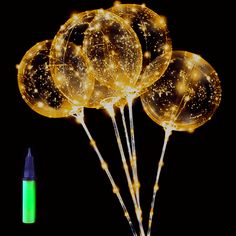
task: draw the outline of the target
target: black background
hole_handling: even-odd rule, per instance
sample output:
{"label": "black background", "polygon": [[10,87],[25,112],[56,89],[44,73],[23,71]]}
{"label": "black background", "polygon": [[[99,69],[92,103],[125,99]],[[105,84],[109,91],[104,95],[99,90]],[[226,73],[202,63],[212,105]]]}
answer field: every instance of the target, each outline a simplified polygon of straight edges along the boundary
{"label": "black background", "polygon": [[[112,6],[113,1],[105,0],[89,1],[75,0],[53,1],[23,1],[17,2],[10,1],[1,7],[2,15],[7,14],[2,19],[2,52],[1,75],[2,159],[1,169],[2,179],[1,195],[3,199],[0,213],[1,217],[0,226],[8,226],[9,231],[16,230],[14,234],[34,235],[50,232],[54,235],[64,231],[68,235],[98,235],[108,236],[132,235],[119,204],[95,155],[82,128],[71,119],[51,119],[41,116],[34,112],[24,103],[18,90],[16,64],[18,64],[26,51],[36,43],[53,37],[61,25],[75,12],[99,8],[107,8]],[[174,132],[170,139],[167,149],[164,168],[160,180],[160,191],[157,198],[153,228],[153,235],[213,235],[218,232],[222,235],[228,235],[230,219],[231,201],[232,161],[235,155],[232,151],[234,138],[233,125],[234,96],[233,51],[234,46],[231,42],[233,29],[230,8],[227,3],[204,0],[194,1],[155,0],[151,1],[123,1],[123,3],[140,3],[145,2],[147,6],[158,13],[167,17],[170,34],[173,42],[173,49],[190,51],[199,54],[215,68],[222,82],[223,95],[221,105],[211,120],[191,134],[180,132]],[[135,130],[137,146],[139,175],[141,183],[141,197],[145,227],[146,228],[153,184],[165,132],[144,113],[138,98],[134,105]],[[86,122],[111,170],[129,209],[133,211],[126,184],[110,119],[103,111],[85,109]],[[37,174],[37,222],[33,225],[25,225],[21,223],[21,181],[24,159],[29,146],[35,158]]]}

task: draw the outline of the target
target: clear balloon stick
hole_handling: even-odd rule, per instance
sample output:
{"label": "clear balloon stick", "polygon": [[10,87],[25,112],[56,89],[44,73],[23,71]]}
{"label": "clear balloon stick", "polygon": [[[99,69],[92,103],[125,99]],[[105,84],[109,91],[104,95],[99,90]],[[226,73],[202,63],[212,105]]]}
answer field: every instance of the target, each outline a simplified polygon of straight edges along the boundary
{"label": "clear balloon stick", "polygon": [[165,128],[165,134],[164,141],[163,145],[160,159],[158,165],[156,177],[155,183],[153,188],[153,192],[151,206],[149,214],[149,220],[148,225],[147,236],[150,236],[151,234],[151,229],[153,218],[154,213],[154,209],[157,192],[159,189],[159,180],[161,172],[161,170],[164,164],[164,157],[166,149],[167,144],[170,136],[173,130],[167,127],[168,128]]}
{"label": "clear balloon stick", "polygon": [[128,104],[129,115],[130,129],[131,142],[132,158],[132,167],[134,170],[134,187],[137,200],[137,203],[141,211],[140,200],[139,190],[140,188],[140,183],[138,178],[137,161],[136,147],[135,142],[134,126],[133,115],[132,102],[133,104],[133,98],[132,96],[127,98]]}
{"label": "clear balloon stick", "polygon": [[108,165],[105,161],[100,152],[97,146],[95,141],[91,135],[91,134],[86,125],[84,121],[84,114],[83,109],[75,114],[72,115],[76,118],[76,119],[82,126],[88,137],[90,141],[90,143],[97,155],[97,158],[98,156],[102,168],[105,172],[111,184],[113,189],[113,193],[116,195],[123,210],[125,216],[130,226],[133,236],[137,236],[137,234],[131,219],[125,204],[121,196],[119,189],[115,183],[115,182],[109,170]]}
{"label": "clear balloon stick", "polygon": [[119,131],[115,117],[115,114],[114,109],[112,104],[109,104],[104,106],[108,112],[111,118],[115,134],[118,146],[119,149],[122,162],[126,177],[128,184],[128,185],[133,202],[135,209],[136,216],[139,224],[140,234],[141,236],[145,236],[145,235],[142,223],[142,214],[136,200],[135,195],[134,189],[131,178],[129,173],[129,169],[124,152]]}

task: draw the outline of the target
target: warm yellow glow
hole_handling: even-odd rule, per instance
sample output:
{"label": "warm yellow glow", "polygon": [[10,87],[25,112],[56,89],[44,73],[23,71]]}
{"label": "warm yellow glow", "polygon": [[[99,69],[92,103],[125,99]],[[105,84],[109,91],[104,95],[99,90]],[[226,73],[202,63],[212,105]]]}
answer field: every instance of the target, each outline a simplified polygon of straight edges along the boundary
{"label": "warm yellow glow", "polygon": [[136,161],[136,154],[133,154],[132,157],[132,159],[135,163]]}
{"label": "warm yellow glow", "polygon": [[113,6],[117,6],[121,5],[121,1],[114,1]]}
{"label": "warm yellow glow", "polygon": [[130,162],[132,168],[133,167],[135,166],[135,162],[133,158]]}
{"label": "warm yellow glow", "polygon": [[190,133],[194,133],[195,130],[193,129],[188,129],[187,132]]}
{"label": "warm yellow glow", "polygon": [[101,25],[102,24],[98,23],[94,25],[94,29],[96,30],[100,30],[101,29]]}
{"label": "warm yellow glow", "polygon": [[154,192],[158,191],[159,189],[159,188],[158,184],[155,184],[154,187]]}
{"label": "warm yellow glow", "polygon": [[96,143],[94,139],[93,138],[90,142],[90,144],[92,147],[96,147]]}
{"label": "warm yellow glow", "polygon": [[135,207],[135,210],[137,217],[138,215],[141,220],[142,218],[142,211],[139,207]]}
{"label": "warm yellow glow", "polygon": [[129,169],[127,164],[125,163],[124,162],[123,167],[124,169],[128,171]]}
{"label": "warm yellow glow", "polygon": [[193,54],[193,58],[194,62],[198,63],[201,59],[201,56],[196,54]]}
{"label": "warm yellow glow", "polygon": [[55,49],[58,51],[60,51],[62,47],[62,45],[58,43],[55,45]]}
{"label": "warm yellow glow", "polygon": [[163,161],[159,161],[159,166],[162,167],[164,166],[164,162]]}
{"label": "warm yellow glow", "polygon": [[30,70],[34,67],[30,64],[28,66],[27,64],[27,69]]}
{"label": "warm yellow glow", "polygon": [[81,55],[81,49],[82,51],[81,46],[75,46],[75,54],[77,55]]}
{"label": "warm yellow glow", "polygon": [[131,20],[126,18],[125,20],[124,18],[125,23],[128,25],[132,24],[131,23]]}
{"label": "warm yellow glow", "polygon": [[149,58],[151,58],[151,52],[150,51],[146,51],[144,54],[144,57],[148,59]]}
{"label": "warm yellow glow", "polygon": [[180,94],[184,94],[186,91],[188,87],[187,87],[185,82],[183,81],[181,81],[177,83],[176,88],[177,92]]}
{"label": "warm yellow glow", "polygon": [[42,48],[42,46],[39,42],[36,46],[36,50],[41,50]]}
{"label": "warm yellow glow", "polygon": [[106,20],[110,20],[111,18],[111,16],[110,12],[106,12],[104,15],[104,17]]}
{"label": "warm yellow glow", "polygon": [[114,194],[118,194],[119,192],[119,188],[116,186],[113,187],[113,192]]}
{"label": "warm yellow glow", "polygon": [[193,61],[189,59],[187,59],[186,62],[185,62],[188,69],[192,69],[194,65]]}
{"label": "warm yellow glow", "polygon": [[79,101],[78,100],[74,100],[71,102],[75,105],[79,105]]}
{"label": "warm yellow glow", "polygon": [[131,135],[134,135],[134,129],[132,128],[130,129]]}
{"label": "warm yellow glow", "polygon": [[149,220],[148,225],[148,227],[151,227],[152,221],[153,220]]}
{"label": "warm yellow glow", "polygon": [[140,189],[140,182],[139,181],[135,181],[133,184],[134,190],[137,191]]}
{"label": "warm yellow glow", "polygon": [[[79,20],[79,16],[78,13],[80,12],[74,12],[71,14],[71,18],[74,20]],[[61,26],[64,27],[64,26],[65,25]]]}
{"label": "warm yellow glow", "polygon": [[44,106],[43,102],[38,102],[37,105],[40,109],[41,108]]}
{"label": "warm yellow glow", "polygon": [[142,23],[141,22],[140,28],[144,33],[147,32],[147,28],[146,24]]}
{"label": "warm yellow glow", "polygon": [[188,95],[187,94],[184,98],[185,102],[191,101],[190,100],[190,96]]}
{"label": "warm yellow glow", "polygon": [[151,218],[154,214],[154,209],[152,207],[150,210],[150,216]]}
{"label": "warm yellow glow", "polygon": [[126,218],[129,218],[129,214],[128,211],[124,211],[126,212],[124,214]]}
{"label": "warm yellow glow", "polygon": [[166,17],[162,16],[161,15],[159,22],[161,26],[164,26],[166,23]]}
{"label": "warm yellow glow", "polygon": [[165,44],[164,47],[165,51],[171,50],[171,48],[169,44]]}
{"label": "warm yellow glow", "polygon": [[101,166],[103,170],[107,170],[108,168],[108,166],[106,162],[104,161],[102,161]]}
{"label": "warm yellow glow", "polygon": [[[194,70],[191,75],[191,77],[193,81],[197,81],[201,79],[201,75],[202,76],[200,71],[196,70]],[[207,78],[208,80],[208,77]]]}
{"label": "warm yellow glow", "polygon": [[59,81],[63,81],[63,79],[62,75],[59,75],[55,78]]}
{"label": "warm yellow glow", "polygon": [[[110,41],[108,36],[106,35],[104,35],[103,38],[106,43],[110,43],[108,42]],[[114,55],[115,53],[114,49],[113,51],[112,49],[111,54]],[[113,68],[114,68],[114,67],[113,66]]]}

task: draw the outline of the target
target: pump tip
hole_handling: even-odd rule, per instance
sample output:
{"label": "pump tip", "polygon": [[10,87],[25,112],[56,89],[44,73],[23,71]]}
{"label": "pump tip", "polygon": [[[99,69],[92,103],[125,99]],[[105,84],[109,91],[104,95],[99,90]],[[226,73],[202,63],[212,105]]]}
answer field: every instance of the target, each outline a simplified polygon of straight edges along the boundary
{"label": "pump tip", "polygon": [[31,153],[31,148],[28,148],[28,152],[26,157],[25,160],[24,172],[23,177],[24,180],[35,180],[36,176],[35,176],[34,159]]}

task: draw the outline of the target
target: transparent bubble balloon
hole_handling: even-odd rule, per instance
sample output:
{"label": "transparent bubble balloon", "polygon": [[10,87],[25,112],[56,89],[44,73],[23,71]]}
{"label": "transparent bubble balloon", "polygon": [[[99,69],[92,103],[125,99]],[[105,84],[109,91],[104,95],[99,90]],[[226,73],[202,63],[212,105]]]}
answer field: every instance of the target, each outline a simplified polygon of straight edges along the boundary
{"label": "transparent bubble balloon", "polygon": [[158,124],[166,128],[170,128],[171,130],[184,131],[192,131],[203,124],[210,119],[219,105],[221,100],[221,88],[220,81],[216,72],[208,62],[207,62],[198,55],[184,51],[174,51],[172,57],[171,61],[164,75],[150,87],[148,88],[148,92],[142,95],[141,98],[144,109],[150,118],[154,120]]}
{"label": "transparent bubble balloon", "polygon": [[142,48],[143,60],[141,76],[139,78],[136,84],[136,89],[140,91],[149,86],[159,79],[166,69],[170,60],[172,51],[171,42],[168,32],[167,26],[165,18],[159,15],[144,5],[130,4],[117,4],[108,10],[118,15],[123,18],[127,25],[131,26],[137,35],[141,44]]}
{"label": "transparent bubble balloon", "polygon": [[23,58],[18,67],[18,84],[22,97],[27,104],[35,111],[40,114],[49,117],[56,118],[69,116],[70,111],[72,108],[70,104],[64,96],[60,92],[55,86],[51,75],[49,63],[49,55],[51,44],[49,40],[38,43],[29,50],[26,53]]}

